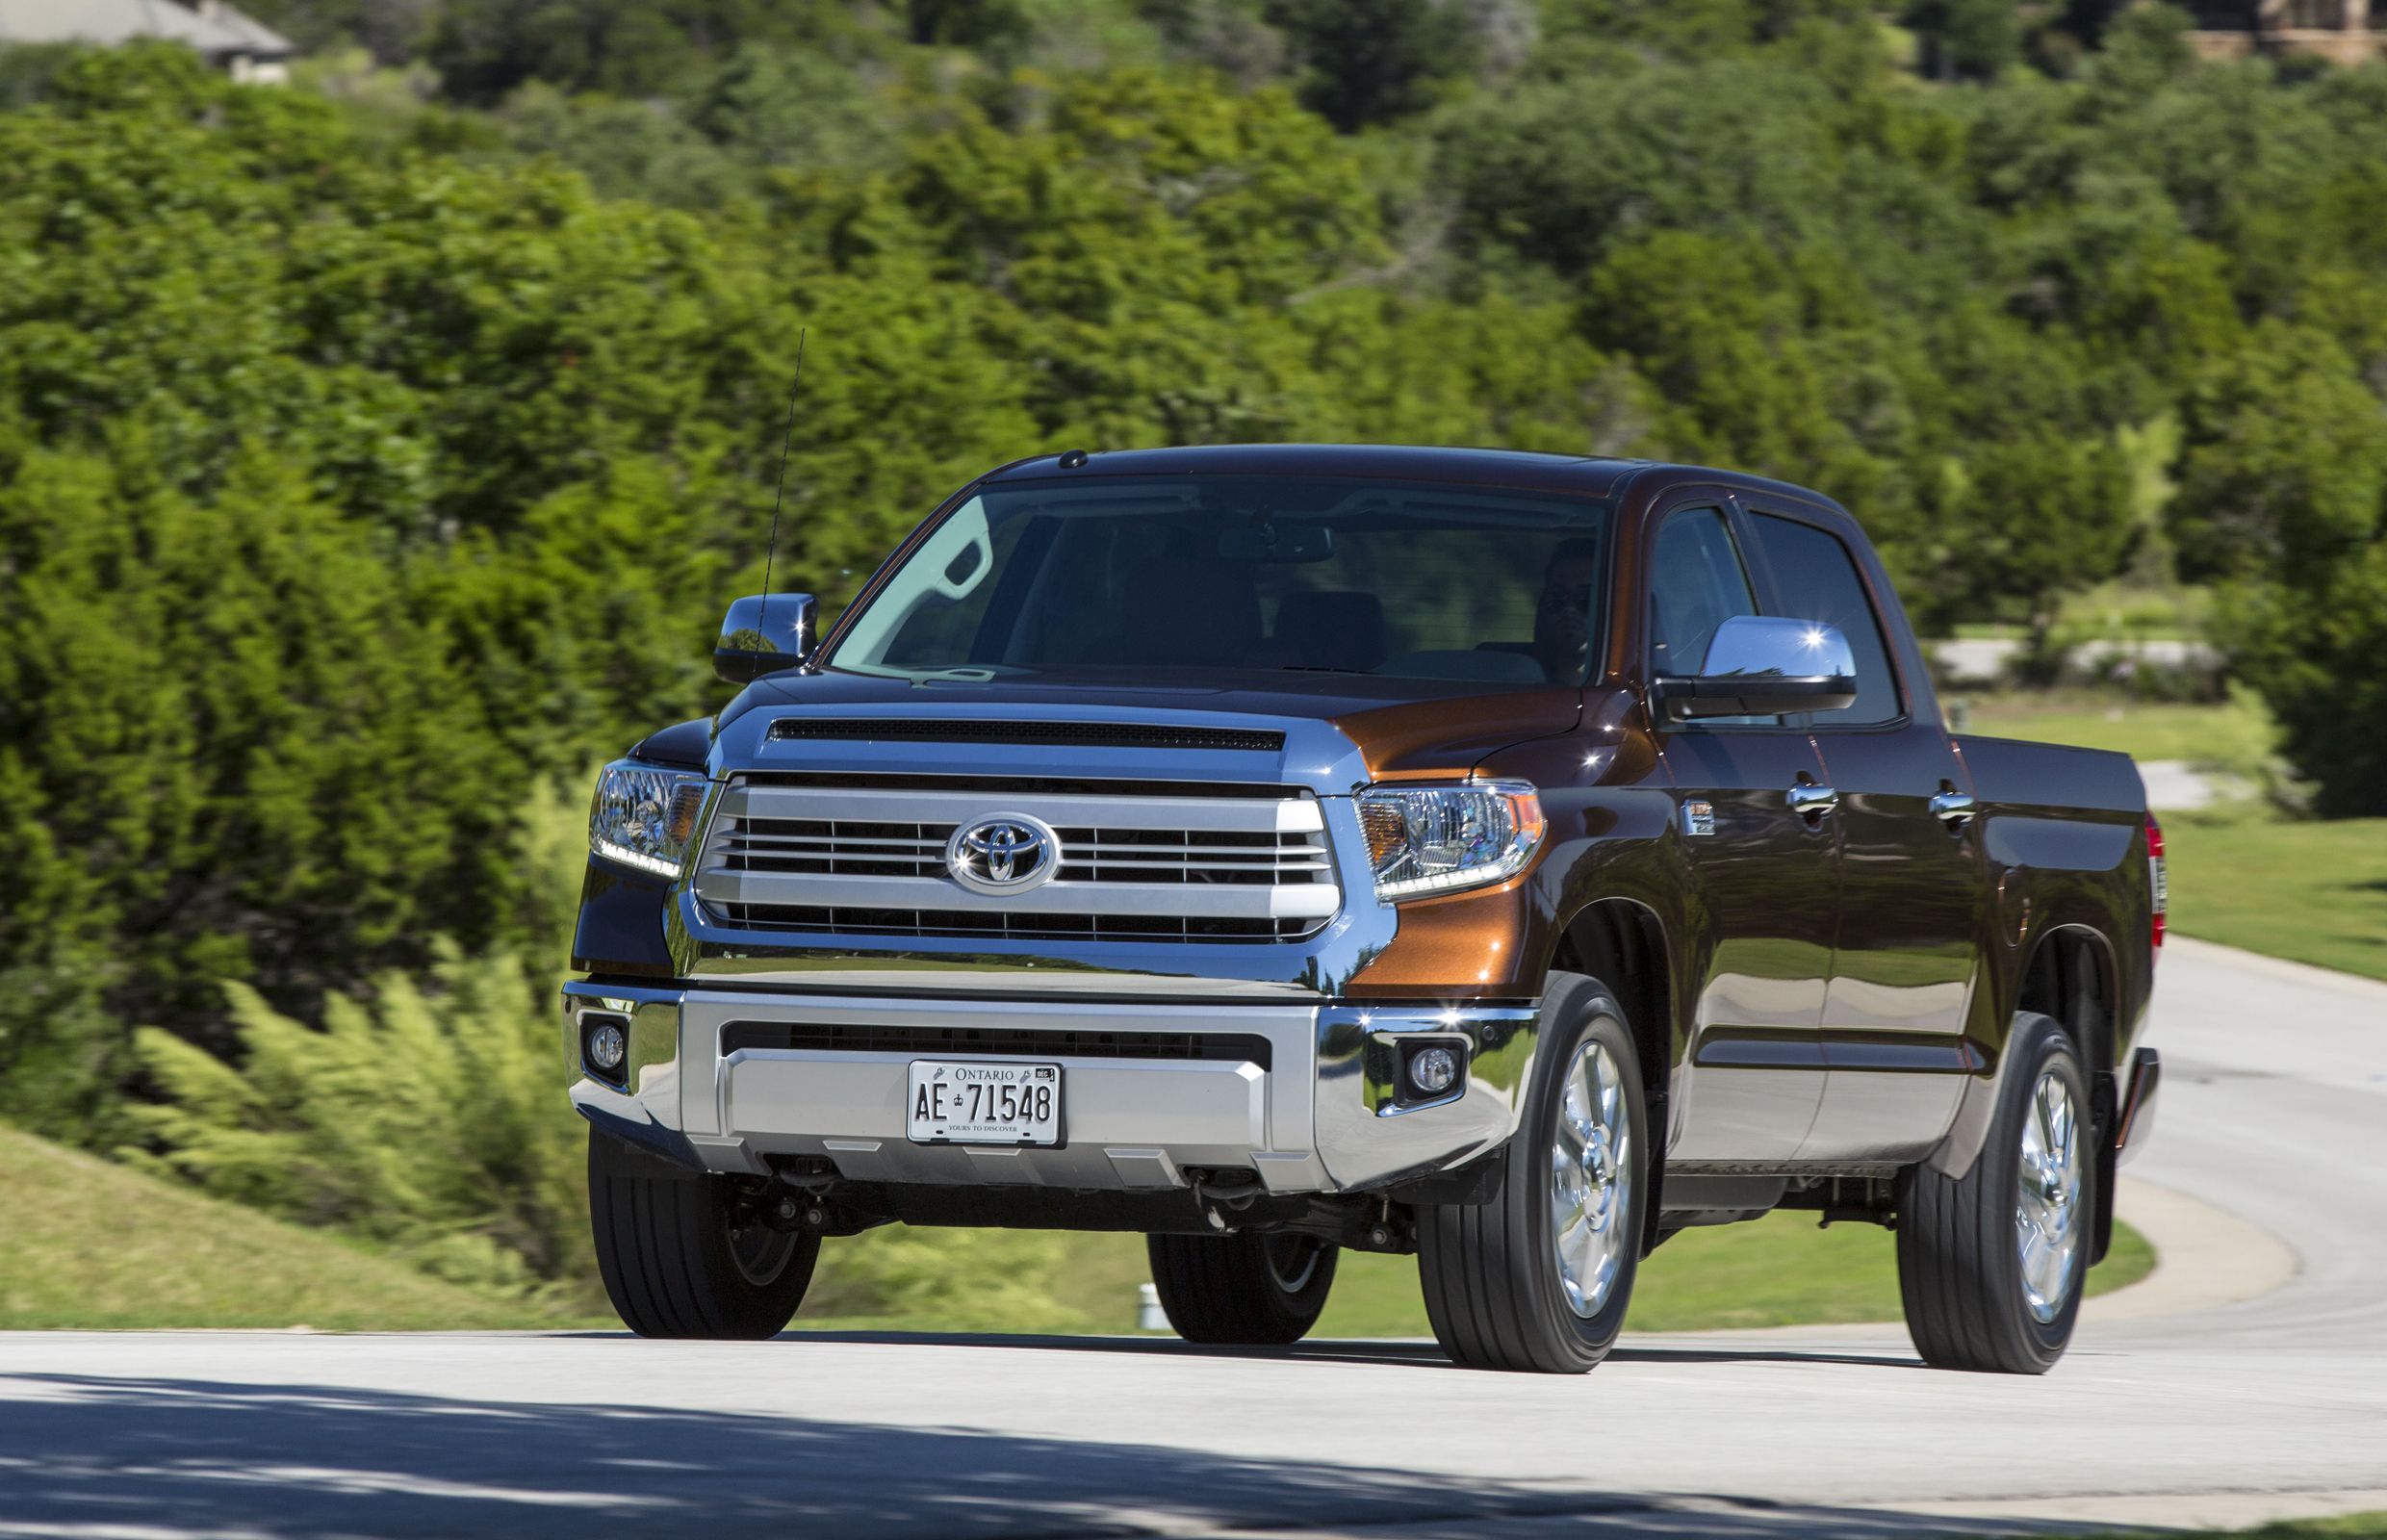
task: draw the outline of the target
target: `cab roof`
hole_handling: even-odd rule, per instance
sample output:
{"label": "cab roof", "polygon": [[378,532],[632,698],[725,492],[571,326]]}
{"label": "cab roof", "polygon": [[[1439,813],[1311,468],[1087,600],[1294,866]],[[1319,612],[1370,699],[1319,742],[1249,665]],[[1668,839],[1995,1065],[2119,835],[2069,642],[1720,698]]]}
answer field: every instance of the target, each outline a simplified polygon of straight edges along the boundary
{"label": "cab roof", "polygon": [[1357,476],[1421,480],[1564,492],[1592,497],[1606,497],[1625,476],[1651,464],[1646,461],[1496,449],[1374,445],[1260,444],[1210,446],[1089,452],[1082,463],[1064,469],[1062,454],[1040,455],[1009,464],[982,478],[988,483],[1105,475],[1239,475]]}

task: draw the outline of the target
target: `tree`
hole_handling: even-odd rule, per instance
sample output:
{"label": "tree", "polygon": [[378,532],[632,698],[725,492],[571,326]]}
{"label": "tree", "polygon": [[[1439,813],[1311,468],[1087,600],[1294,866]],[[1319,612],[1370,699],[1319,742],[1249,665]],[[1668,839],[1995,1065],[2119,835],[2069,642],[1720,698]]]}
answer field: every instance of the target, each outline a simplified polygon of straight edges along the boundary
{"label": "tree", "polygon": [[2246,351],[2211,366],[2187,402],[2184,465],[2172,524],[2186,571],[2228,580],[2220,639],[2240,671],[2271,703],[2292,759],[2316,784],[2315,807],[2330,816],[2387,812],[2387,687],[2377,662],[2387,649],[2387,410],[2336,343],[2308,327],[2272,322],[2258,328]]}
{"label": "tree", "polygon": [[1480,44],[1465,12],[1450,0],[1270,0],[1267,18],[1286,35],[1305,74],[1301,100],[1346,133],[1386,122],[1421,110],[1436,101],[1445,83],[1466,74],[1476,64]]}
{"label": "tree", "polygon": [[2021,60],[2022,28],[2015,0],[1912,0],[1904,18],[1922,39],[1932,70],[1944,78],[1981,81],[1993,79]]}

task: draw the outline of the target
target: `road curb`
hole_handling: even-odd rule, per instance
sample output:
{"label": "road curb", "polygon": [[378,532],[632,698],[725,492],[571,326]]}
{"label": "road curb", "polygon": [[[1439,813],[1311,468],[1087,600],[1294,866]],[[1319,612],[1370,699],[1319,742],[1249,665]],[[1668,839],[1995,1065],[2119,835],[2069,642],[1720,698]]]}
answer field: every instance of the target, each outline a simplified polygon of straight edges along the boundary
{"label": "road curb", "polygon": [[2183,1193],[2146,1181],[2123,1177],[2118,1196],[2118,1213],[2149,1241],[2157,1255],[2155,1268],[2139,1282],[2083,1302],[2081,1319],[2084,1325],[2190,1314],[2259,1298],[2291,1282],[2302,1268],[2298,1256],[2284,1241],[2247,1219]]}

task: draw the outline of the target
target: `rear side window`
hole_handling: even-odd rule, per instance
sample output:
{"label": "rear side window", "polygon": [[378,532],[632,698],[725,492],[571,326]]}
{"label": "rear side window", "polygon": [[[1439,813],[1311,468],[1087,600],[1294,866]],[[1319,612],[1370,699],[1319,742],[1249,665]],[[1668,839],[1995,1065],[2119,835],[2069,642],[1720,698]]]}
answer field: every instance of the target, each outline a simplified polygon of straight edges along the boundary
{"label": "rear side window", "polygon": [[1884,634],[1851,552],[1839,539],[1823,528],[1789,519],[1760,514],[1753,518],[1758,539],[1780,594],[1780,606],[1787,616],[1830,624],[1844,633],[1857,662],[1859,690],[1854,704],[1844,710],[1814,714],[1813,725],[1821,730],[1877,725],[1896,720],[1903,710]]}

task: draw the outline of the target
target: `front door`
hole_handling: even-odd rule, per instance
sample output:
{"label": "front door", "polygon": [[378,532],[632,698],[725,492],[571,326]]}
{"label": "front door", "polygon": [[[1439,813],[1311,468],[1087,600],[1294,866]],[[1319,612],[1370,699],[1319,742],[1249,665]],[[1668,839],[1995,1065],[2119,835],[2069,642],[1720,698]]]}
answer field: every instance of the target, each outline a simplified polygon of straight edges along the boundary
{"label": "front door", "polygon": [[1967,779],[1918,669],[1902,669],[1886,638],[1907,634],[1886,584],[1819,511],[1801,517],[1787,508],[1748,510],[1770,612],[1832,624],[1845,634],[1858,664],[1858,699],[1842,711],[1813,714],[1810,725],[1826,782],[1836,791],[1841,860],[1839,915],[1833,973],[1821,1014],[1823,1050],[1830,1070],[1821,1112],[1799,1155],[1808,1160],[1901,1161],[1926,1152],[1947,1128],[1965,1076],[1981,1067],[1963,1033],[1977,978],[1986,871],[1968,813]]}
{"label": "front door", "polygon": [[[1677,827],[1694,886],[1700,921],[1690,937],[1698,992],[1690,1062],[1678,1087],[1671,1161],[1777,1161],[1797,1156],[1815,1118],[1827,1076],[1819,1035],[1834,945],[1837,876],[1834,833],[1827,819],[1803,816],[1788,802],[1792,786],[1820,783],[1824,766],[1807,731],[1771,718],[1704,722],[1664,728],[1660,751],[1677,796]],[[1665,514],[1651,546],[1648,676],[1695,675],[1715,629],[1732,616],[1759,612],[1731,526],[1719,506],[1688,506]]]}

